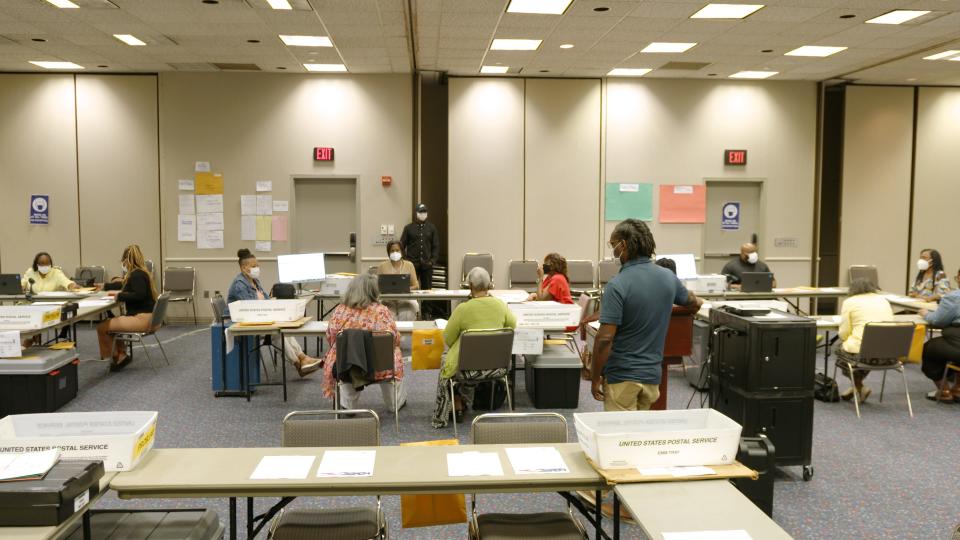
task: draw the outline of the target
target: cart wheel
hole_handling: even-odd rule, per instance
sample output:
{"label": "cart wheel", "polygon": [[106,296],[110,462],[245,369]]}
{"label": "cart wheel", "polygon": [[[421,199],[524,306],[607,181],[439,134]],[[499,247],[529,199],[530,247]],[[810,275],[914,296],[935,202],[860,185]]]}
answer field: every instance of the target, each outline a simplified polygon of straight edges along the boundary
{"label": "cart wheel", "polygon": [[803,471],[802,475],[804,481],[810,481],[814,475],[814,469],[812,465],[803,466]]}

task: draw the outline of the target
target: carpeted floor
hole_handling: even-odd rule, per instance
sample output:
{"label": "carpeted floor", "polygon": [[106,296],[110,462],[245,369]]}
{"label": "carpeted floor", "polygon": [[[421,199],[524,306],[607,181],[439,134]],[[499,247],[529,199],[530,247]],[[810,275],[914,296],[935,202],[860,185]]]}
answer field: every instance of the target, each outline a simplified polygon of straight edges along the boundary
{"label": "carpeted floor", "polygon": [[[899,376],[889,379],[883,403],[879,403],[879,373],[867,380],[875,392],[864,406],[862,420],[855,416],[852,403],[815,403],[813,463],[816,475],[809,483],[802,480],[799,466],[779,470],[775,486],[774,519],[789,533],[798,539],[948,539],[960,519],[960,469],[957,465],[960,404],[934,404],[923,397],[932,387],[915,365],[909,365],[908,378],[916,418],[909,418]],[[214,398],[210,386],[210,337],[206,327],[166,327],[159,332],[172,365],[146,362],[141,352],[123,372],[108,373],[106,364],[87,360],[96,356],[95,335],[91,328],[80,328],[80,395],[62,411],[159,410],[158,447],[251,447],[280,445],[280,421],[288,411],[331,407],[320,393],[321,372],[302,380],[289,369],[289,401],[284,404],[280,387],[260,388],[250,403],[240,398]],[[376,390],[363,395],[361,405],[375,410],[382,418],[382,444],[453,437],[452,428],[436,430],[430,426],[437,372],[408,372],[408,405],[400,411],[401,433],[397,438],[392,417]],[[531,512],[564,508],[562,499],[554,494],[483,495],[478,506],[484,511]],[[410,529],[400,527],[399,497],[383,497],[392,538],[442,539],[466,537],[466,525]],[[228,514],[226,499],[202,499],[120,501],[110,493],[99,502],[101,508],[207,507],[215,509],[225,523]],[[692,391],[678,371],[671,371],[669,408],[684,408]],[[374,499],[343,498],[299,499],[293,504],[335,506],[370,502]],[[601,410],[584,382],[580,392],[579,411]],[[517,411],[534,410],[519,376],[516,400]],[[638,528],[622,528],[623,538],[642,538]],[[570,422],[570,440],[575,440],[571,410],[560,410]],[[680,530],[696,521],[696,508],[690,507],[690,523],[677,524]],[[256,511],[264,510],[273,501],[260,499]],[[462,429],[459,440],[468,442],[468,429]],[[280,377],[270,366],[270,377]]]}

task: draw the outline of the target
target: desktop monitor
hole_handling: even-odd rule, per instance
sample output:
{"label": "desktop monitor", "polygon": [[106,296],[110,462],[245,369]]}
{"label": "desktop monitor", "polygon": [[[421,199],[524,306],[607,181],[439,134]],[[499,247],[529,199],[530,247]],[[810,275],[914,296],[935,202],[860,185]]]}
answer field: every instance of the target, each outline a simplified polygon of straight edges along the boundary
{"label": "desktop monitor", "polygon": [[326,276],[324,257],[324,253],[309,253],[305,254],[297,254],[281,255],[277,256],[279,280],[284,283],[295,283],[316,282],[324,280]]}
{"label": "desktop monitor", "polygon": [[656,260],[667,258],[672,260],[675,262],[677,270],[677,277],[682,280],[687,279],[696,278],[698,274],[697,271],[695,258],[692,253],[688,253],[684,254],[656,254]]}

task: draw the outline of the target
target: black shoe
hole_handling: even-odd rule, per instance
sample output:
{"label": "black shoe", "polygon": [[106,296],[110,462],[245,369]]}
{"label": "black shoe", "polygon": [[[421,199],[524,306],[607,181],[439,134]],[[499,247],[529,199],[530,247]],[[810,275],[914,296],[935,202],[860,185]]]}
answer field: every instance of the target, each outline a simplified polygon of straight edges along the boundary
{"label": "black shoe", "polygon": [[131,361],[131,357],[127,355],[124,359],[119,362],[112,362],[110,366],[110,372],[116,372],[121,370],[127,366]]}

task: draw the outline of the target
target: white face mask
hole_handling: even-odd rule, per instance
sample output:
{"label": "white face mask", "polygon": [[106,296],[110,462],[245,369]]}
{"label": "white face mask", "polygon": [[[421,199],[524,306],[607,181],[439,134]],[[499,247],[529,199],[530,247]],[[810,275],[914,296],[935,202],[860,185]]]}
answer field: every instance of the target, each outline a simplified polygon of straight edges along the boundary
{"label": "white face mask", "polygon": [[122,263],[121,268],[123,274],[126,274],[128,271],[126,264]]}
{"label": "white face mask", "polygon": [[758,253],[756,252],[752,252],[747,255],[747,259],[748,263],[752,264],[756,264],[758,262],[759,258]]}
{"label": "white face mask", "polygon": [[930,267],[930,262],[925,259],[918,259],[917,262],[917,267],[919,271],[925,271],[929,269]]}
{"label": "white face mask", "polygon": [[249,273],[250,277],[254,279],[258,279],[260,276],[260,267],[256,266],[258,267],[253,267],[249,269]]}
{"label": "white face mask", "polygon": [[402,258],[402,256],[400,252],[394,251],[389,254],[389,259],[394,262],[399,262]]}
{"label": "white face mask", "polygon": [[422,221],[426,221],[427,219],[428,214],[424,212],[425,213],[417,213],[416,216],[418,220]]}
{"label": "white face mask", "polygon": [[37,270],[41,275],[45,275],[47,274],[51,271],[52,267],[49,265],[45,265],[43,266],[39,266],[38,265]]}

